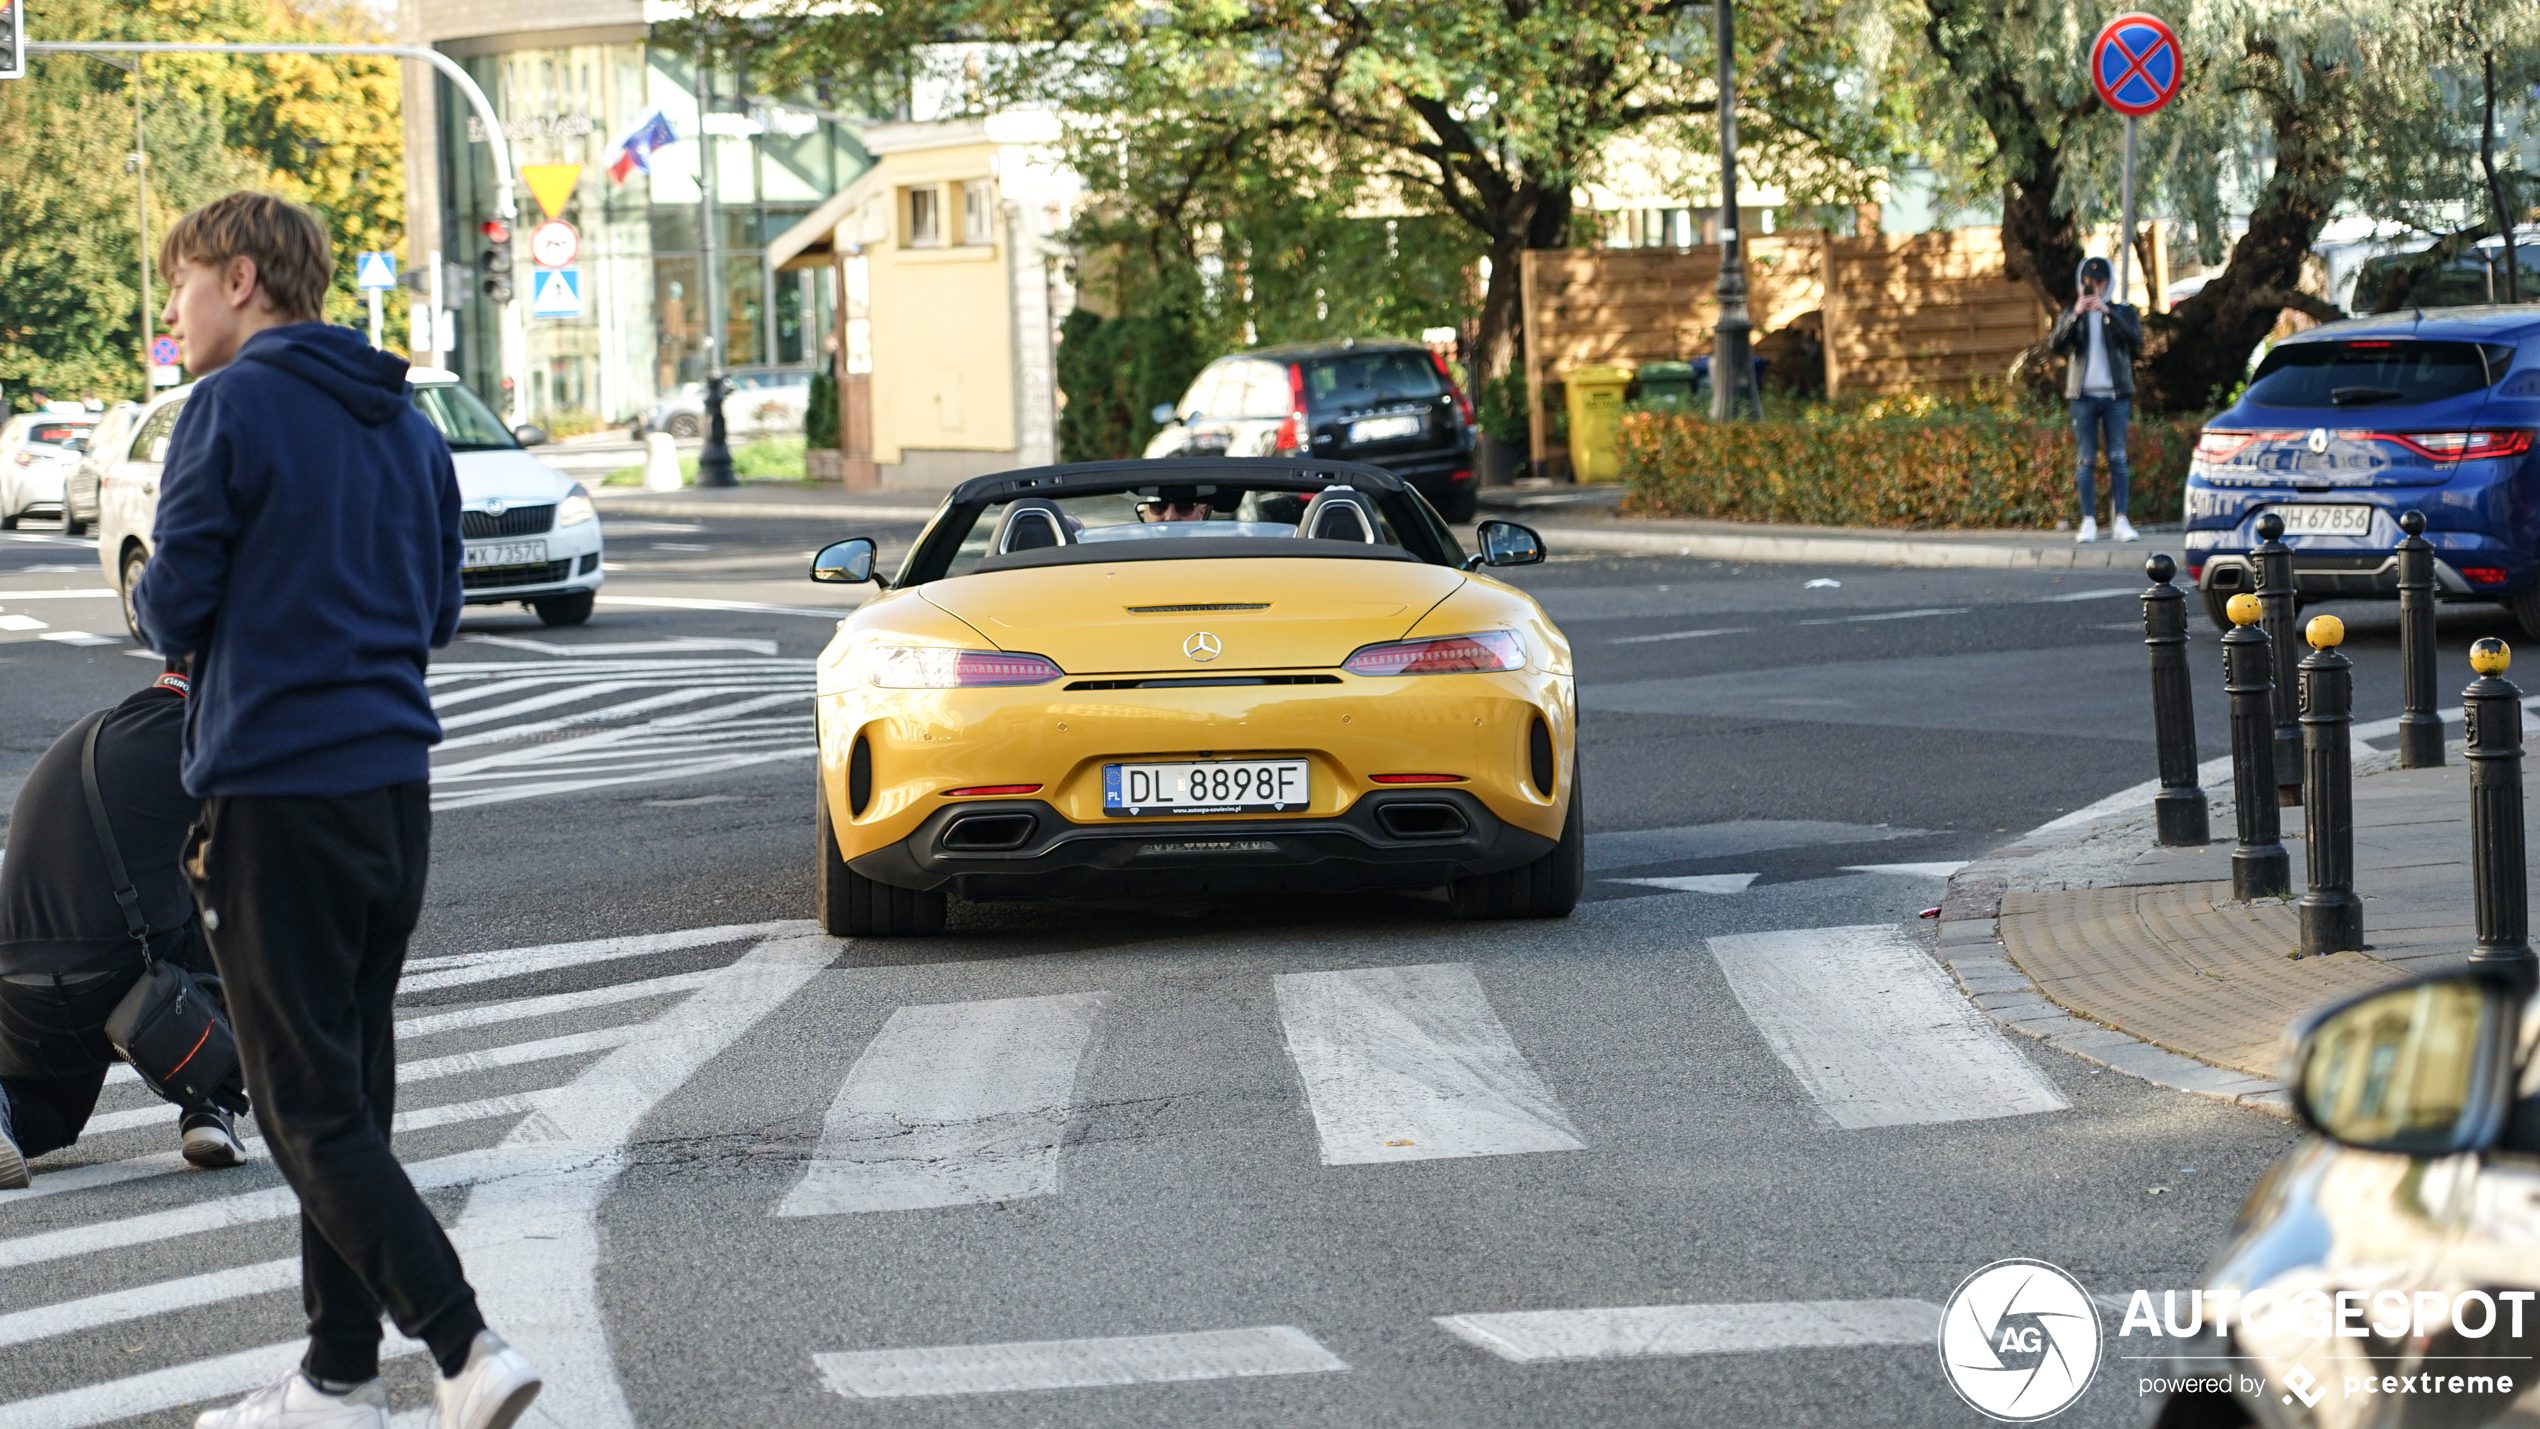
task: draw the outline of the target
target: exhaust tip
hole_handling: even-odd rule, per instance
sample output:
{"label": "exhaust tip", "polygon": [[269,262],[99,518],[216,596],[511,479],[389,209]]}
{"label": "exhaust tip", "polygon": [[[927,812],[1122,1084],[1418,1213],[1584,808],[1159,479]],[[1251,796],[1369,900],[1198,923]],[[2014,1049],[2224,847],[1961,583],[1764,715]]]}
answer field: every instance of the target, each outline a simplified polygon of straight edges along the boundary
{"label": "exhaust tip", "polygon": [[966,816],[952,821],[945,829],[939,840],[940,847],[949,852],[989,852],[1010,850],[1020,847],[1030,839],[1036,828],[1036,819],[1029,813],[995,813]]}
{"label": "exhaust tip", "polygon": [[1389,836],[1406,841],[1451,839],[1469,833],[1470,824],[1462,809],[1451,802],[1402,801],[1381,805],[1374,814],[1379,825]]}

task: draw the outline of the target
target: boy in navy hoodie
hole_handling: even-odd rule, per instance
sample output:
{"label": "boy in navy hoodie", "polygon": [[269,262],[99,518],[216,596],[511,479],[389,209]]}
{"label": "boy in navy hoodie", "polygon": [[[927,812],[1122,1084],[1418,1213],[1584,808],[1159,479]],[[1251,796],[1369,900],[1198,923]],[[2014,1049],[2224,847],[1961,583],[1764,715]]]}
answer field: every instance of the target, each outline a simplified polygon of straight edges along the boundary
{"label": "boy in navy hoodie", "polygon": [[302,1205],[303,1280],[312,1343],[300,1367],[235,1406],[202,1414],[197,1429],[388,1429],[389,1415],[377,1371],[382,1308],[437,1359],[436,1429],[509,1429],[539,1388],[537,1372],[485,1327],[455,1251],[393,1154],[393,998],[425,889],[429,846],[428,749],[441,735],[423,680],[431,651],[453,637],[461,605],[460,500],[448,447],[411,402],[404,362],[319,319],[334,265],[325,233],[310,213],[269,196],[235,193],[188,215],[169,231],[157,256],[171,293],[163,319],[199,380],[171,436],[149,563],[134,596],[139,624],[156,651],[195,660],[184,747],[184,785],[205,802],[183,858],[226,993],[260,1130]]}

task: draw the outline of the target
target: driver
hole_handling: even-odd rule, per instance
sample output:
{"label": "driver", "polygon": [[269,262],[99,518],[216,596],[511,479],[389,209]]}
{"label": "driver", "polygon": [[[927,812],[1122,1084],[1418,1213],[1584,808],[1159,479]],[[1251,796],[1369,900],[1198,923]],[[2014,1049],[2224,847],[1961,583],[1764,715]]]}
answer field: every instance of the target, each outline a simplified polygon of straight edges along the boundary
{"label": "driver", "polygon": [[1138,508],[1142,523],[1205,521],[1210,514],[1210,503],[1199,495],[1196,486],[1166,486],[1159,488],[1156,496],[1143,499]]}

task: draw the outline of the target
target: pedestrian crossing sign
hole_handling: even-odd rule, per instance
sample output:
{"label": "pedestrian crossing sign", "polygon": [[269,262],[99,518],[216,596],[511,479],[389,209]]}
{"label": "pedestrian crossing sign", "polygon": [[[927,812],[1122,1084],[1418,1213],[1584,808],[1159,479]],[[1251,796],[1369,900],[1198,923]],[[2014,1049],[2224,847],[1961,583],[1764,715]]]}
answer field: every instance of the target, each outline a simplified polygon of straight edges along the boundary
{"label": "pedestrian crossing sign", "polygon": [[397,287],[396,261],[392,255],[382,250],[358,253],[356,269],[356,287],[365,290],[383,290]]}
{"label": "pedestrian crossing sign", "polygon": [[564,318],[577,317],[582,314],[579,268],[539,269],[532,276],[531,316]]}

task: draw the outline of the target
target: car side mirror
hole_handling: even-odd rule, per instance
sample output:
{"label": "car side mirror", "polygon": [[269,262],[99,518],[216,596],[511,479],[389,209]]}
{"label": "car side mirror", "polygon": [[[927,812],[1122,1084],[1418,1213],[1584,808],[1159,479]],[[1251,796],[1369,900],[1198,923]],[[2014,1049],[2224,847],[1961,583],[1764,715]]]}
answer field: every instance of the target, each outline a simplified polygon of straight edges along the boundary
{"label": "car side mirror", "polygon": [[1529,527],[1505,520],[1487,520],[1476,529],[1480,551],[1467,565],[1468,570],[1475,564],[1495,567],[1528,565],[1542,562],[1546,556],[1541,536]]}
{"label": "car side mirror", "polygon": [[525,448],[545,444],[550,440],[548,432],[542,427],[533,423],[525,423],[515,427],[512,432],[517,442]]}
{"label": "car side mirror", "polygon": [[1159,403],[1150,410],[1151,419],[1159,426],[1171,424],[1176,417],[1176,410],[1172,403]]}
{"label": "car side mirror", "polygon": [[2295,1025],[2289,1083],[2293,1112],[2304,1124],[2344,1146],[2421,1156],[2440,1156],[2480,1150],[2493,1144],[2502,1129],[2514,1090],[2513,1050],[2523,997],[2499,974],[2463,973],[2424,979],[2350,998]]}
{"label": "car side mirror", "polygon": [[812,560],[809,577],[813,582],[855,584],[873,580],[877,545],[871,538],[858,537],[833,543],[821,549]]}

